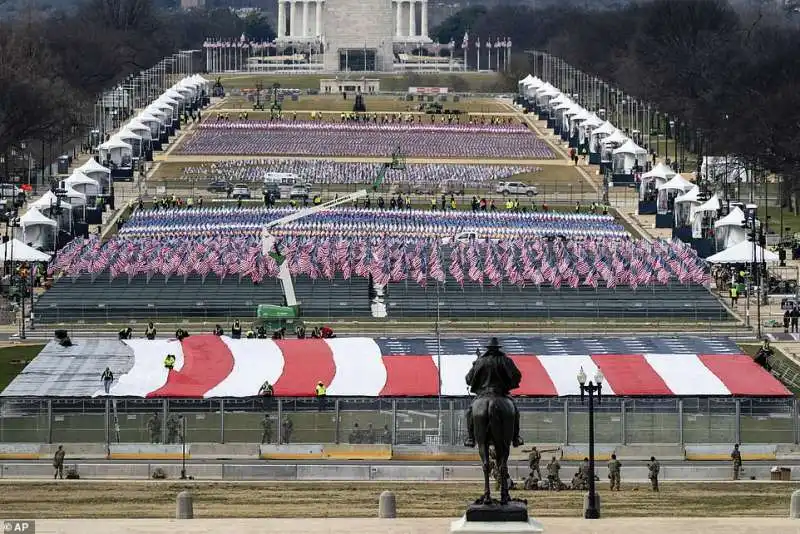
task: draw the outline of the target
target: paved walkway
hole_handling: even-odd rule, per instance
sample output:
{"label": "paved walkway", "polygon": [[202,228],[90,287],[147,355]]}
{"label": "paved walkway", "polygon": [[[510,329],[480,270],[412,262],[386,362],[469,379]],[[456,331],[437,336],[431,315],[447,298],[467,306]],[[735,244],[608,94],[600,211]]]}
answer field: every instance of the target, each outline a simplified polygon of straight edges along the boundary
{"label": "paved walkway", "polygon": [[[36,534],[214,534],[222,533],[253,534],[275,533],[288,534],[349,534],[356,532],[367,534],[443,534],[450,532],[451,519],[396,519],[392,520],[370,519],[199,519],[179,521],[167,519],[115,520],[76,520],[39,520],[36,524]],[[600,534],[624,532],[628,534],[646,533],[653,534],[800,534],[800,520],[769,518],[683,519],[671,518],[621,518],[592,521],[570,518],[541,518],[545,534]]]}

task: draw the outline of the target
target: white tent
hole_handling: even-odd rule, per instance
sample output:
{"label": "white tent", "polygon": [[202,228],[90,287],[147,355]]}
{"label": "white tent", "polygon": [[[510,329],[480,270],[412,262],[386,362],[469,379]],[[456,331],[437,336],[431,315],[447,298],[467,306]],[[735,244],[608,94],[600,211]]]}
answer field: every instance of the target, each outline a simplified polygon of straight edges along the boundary
{"label": "white tent", "polygon": [[677,174],[665,183],[657,186],[658,193],[657,204],[657,209],[659,214],[665,214],[673,208],[672,204],[677,197],[690,190],[695,185],[683,178],[680,174]]}
{"label": "white tent", "polygon": [[20,219],[20,224],[22,235],[22,242],[29,243],[35,248],[49,251],[53,251],[55,247],[57,223],[44,215],[36,209],[29,209]]}
{"label": "white tent", "polygon": [[118,167],[122,167],[131,168],[132,149],[131,145],[117,138],[112,137],[110,140],[102,144],[98,147],[101,161],[109,161]]}
{"label": "white tent", "polygon": [[95,196],[101,193],[100,185],[97,180],[93,179],[78,171],[74,171],[70,177],[62,181],[62,188],[71,189],[88,196]]}
{"label": "white tent", "polygon": [[39,251],[29,246],[18,239],[14,238],[0,245],[0,257],[5,261],[38,262],[48,262],[50,259],[50,255]]}
{"label": "white tent", "polygon": [[129,122],[124,128],[138,135],[143,139],[150,140],[152,137],[151,128],[147,125],[140,121],[136,119]]}
{"label": "white tent", "polygon": [[144,151],[143,144],[143,137],[128,128],[122,128],[114,137],[132,146],[132,156],[137,158],[142,157]]}
{"label": "white tent", "polygon": [[674,171],[660,161],[655,167],[641,176],[640,183],[640,200],[644,200],[645,196],[655,196],[659,188],[675,175]]}
{"label": "white tent", "polygon": [[632,174],[635,167],[643,165],[647,157],[647,152],[644,148],[640,147],[633,141],[629,139],[619,147],[613,150],[612,154],[613,166],[613,170],[614,174]]}
{"label": "white tent", "polygon": [[697,186],[693,186],[690,190],[683,194],[676,197],[674,201],[674,206],[675,224],[676,228],[690,226],[691,222],[692,208],[700,205],[699,196],[699,189]]}
{"label": "white tent", "polygon": [[[768,250],[766,250],[750,241],[745,240],[735,245],[709,257],[705,260],[711,263],[744,263],[761,262],[761,261],[773,263],[779,261],[778,255]],[[755,250],[755,259],[754,256],[754,248]]]}
{"label": "white tent", "polygon": [[744,213],[738,206],[734,206],[728,214],[718,220],[714,223],[716,243],[719,250],[726,249],[746,240],[746,230],[743,226],[745,222],[745,217]]}
{"label": "white tent", "polygon": [[77,170],[88,177],[97,180],[105,193],[110,193],[111,185],[111,170],[97,162],[94,158],[90,158],[87,162],[78,168]]}
{"label": "white tent", "polygon": [[703,230],[712,228],[714,221],[717,217],[720,206],[719,197],[715,194],[705,202],[698,206],[692,207],[690,216],[693,234],[693,238],[699,239],[704,237]]}
{"label": "white tent", "polygon": [[592,130],[590,137],[590,152],[597,154],[601,152],[602,146],[602,141],[607,137],[615,133],[617,130],[611,123],[606,121],[596,128]]}

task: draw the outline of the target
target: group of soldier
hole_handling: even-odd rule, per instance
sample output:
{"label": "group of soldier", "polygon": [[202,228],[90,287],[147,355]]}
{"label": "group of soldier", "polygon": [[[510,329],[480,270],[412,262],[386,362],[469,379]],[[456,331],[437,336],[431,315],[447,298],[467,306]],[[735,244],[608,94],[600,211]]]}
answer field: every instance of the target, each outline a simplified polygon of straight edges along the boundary
{"label": "group of soldier", "polygon": [[[166,437],[165,444],[174,444],[181,443],[181,435],[180,431],[181,425],[181,420],[177,415],[173,414],[167,418],[166,425],[167,432]],[[161,442],[162,426],[162,422],[157,412],[147,420],[147,428],[150,438],[150,443],[156,444]]]}
{"label": "group of soldier", "polygon": [[[524,489],[529,490],[547,490],[558,491],[570,489],[588,491],[591,474],[588,457],[584,459],[569,484],[564,483],[560,477],[561,464],[554,455],[546,466],[546,477],[542,476],[541,466],[542,454],[535,446],[529,451],[528,460],[530,474],[524,481]],[[610,486],[610,491],[620,491],[622,463],[617,459],[616,454],[612,454],[607,466]],[[651,483],[652,491],[659,492],[658,479],[660,468],[660,464],[652,455],[647,465],[648,469],[648,477]],[[493,455],[493,449],[490,449],[490,462],[493,478],[499,481],[499,473]]]}
{"label": "group of soldier", "polygon": [[392,434],[387,424],[386,426],[385,424],[379,441],[377,433],[373,427],[372,423],[368,424],[367,429],[364,430],[360,428],[358,422],[355,422],[351,431],[348,437],[348,443],[353,444],[374,444],[378,443],[387,444],[392,444]]}
{"label": "group of soldier", "polygon": [[[273,425],[272,418],[267,414],[265,414],[261,422],[262,431],[261,444],[268,444],[273,442]],[[284,416],[281,422],[281,434],[280,436],[281,444],[289,444],[291,441],[291,437],[293,429],[293,422],[288,416]]]}

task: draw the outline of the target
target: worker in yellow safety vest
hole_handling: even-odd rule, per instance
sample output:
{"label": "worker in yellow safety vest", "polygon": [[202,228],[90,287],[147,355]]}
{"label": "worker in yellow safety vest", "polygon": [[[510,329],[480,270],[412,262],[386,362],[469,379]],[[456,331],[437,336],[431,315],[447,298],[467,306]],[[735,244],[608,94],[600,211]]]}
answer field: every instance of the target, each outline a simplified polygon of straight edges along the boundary
{"label": "worker in yellow safety vest", "polygon": [[316,386],[315,391],[315,393],[317,397],[321,397],[326,396],[327,392],[326,388],[322,381],[319,381]]}

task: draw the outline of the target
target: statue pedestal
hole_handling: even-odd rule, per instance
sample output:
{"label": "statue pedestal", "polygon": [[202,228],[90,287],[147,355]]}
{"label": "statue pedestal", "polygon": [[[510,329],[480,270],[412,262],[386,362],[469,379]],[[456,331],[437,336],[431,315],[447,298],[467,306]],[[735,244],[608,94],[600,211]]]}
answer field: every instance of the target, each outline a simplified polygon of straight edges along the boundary
{"label": "statue pedestal", "polygon": [[527,506],[521,502],[512,502],[507,505],[480,505],[474,504],[469,506],[464,516],[460,519],[451,523],[451,533],[470,534],[486,533],[499,534],[510,534],[525,533],[538,534],[544,531],[543,525],[537,521],[528,517]]}

